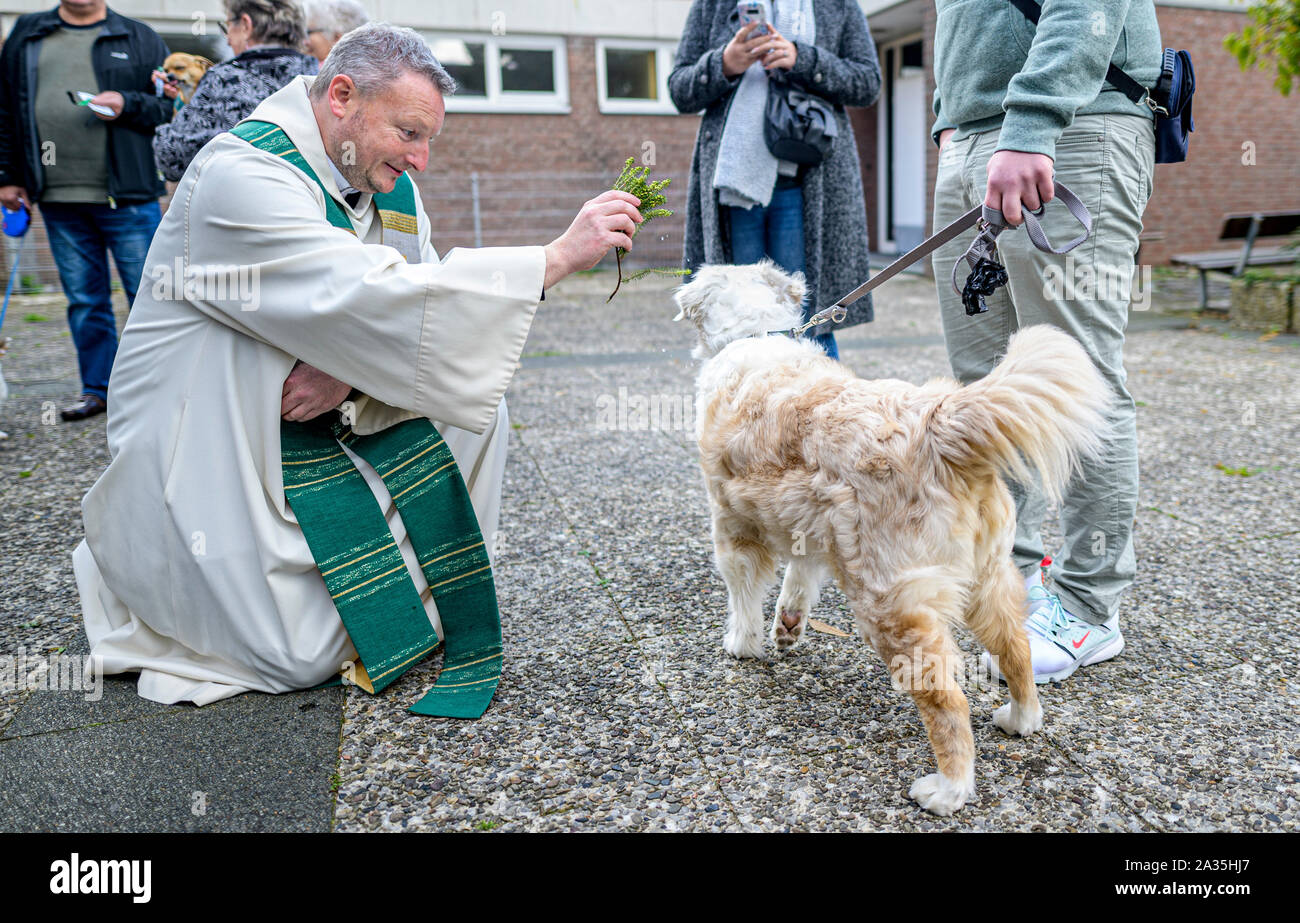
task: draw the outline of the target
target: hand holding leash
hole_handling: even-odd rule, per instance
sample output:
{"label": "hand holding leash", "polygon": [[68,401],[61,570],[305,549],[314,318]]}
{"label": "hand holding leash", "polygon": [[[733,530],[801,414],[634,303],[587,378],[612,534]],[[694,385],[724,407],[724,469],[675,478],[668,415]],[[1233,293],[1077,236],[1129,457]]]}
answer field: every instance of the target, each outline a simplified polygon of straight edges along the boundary
{"label": "hand holding leash", "polygon": [[[979,232],[965,254],[954,263],[952,274],[953,290],[961,295],[966,314],[972,316],[986,312],[988,308],[984,299],[1009,281],[1005,268],[997,259],[996,236],[1010,226],[1001,212],[986,205],[981,207],[981,216],[975,225]],[[1035,210],[1024,209],[1022,213],[1026,230],[1033,245],[1042,252],[1062,254],[1072,250],[1087,239],[1091,232],[1091,217],[1086,208],[1074,193],[1061,183],[1053,179],[1054,197],[1062,202],[1083,227],[1083,233],[1059,249],[1051,245],[1038,220],[1047,206],[1041,205]],[[967,262],[971,270],[964,284],[959,287],[957,283],[958,273],[963,259]]]}
{"label": "hand holding leash", "polygon": [[[1059,249],[1052,246],[1037,219],[1043,215],[1046,205],[1041,205],[1035,210],[1022,210],[1023,222],[1031,240],[1040,251],[1061,254],[1067,253],[1085,241],[1091,234],[1091,216],[1079,198],[1063,184],[1053,179],[1054,197],[1062,202],[1083,228],[1082,234]],[[982,210],[982,221],[991,225],[998,225],[1000,231],[1010,226],[999,210],[984,206]]]}
{"label": "hand holding leash", "polygon": [[1017,228],[1023,220],[1022,214],[1027,210],[1037,210],[1054,198],[1054,159],[1044,154],[1011,150],[997,150],[990,156],[985,168],[986,184],[983,204],[1003,213],[1006,225]]}
{"label": "hand holding leash", "polygon": [[[827,320],[838,322],[844,318],[848,306],[903,270],[974,226],[979,232],[966,252],[954,265],[952,279],[953,289],[962,295],[967,314],[971,316],[988,311],[983,299],[1007,282],[1005,268],[997,261],[996,236],[1009,227],[1000,210],[985,206],[977,206],[938,231],[827,308],[818,313],[796,333]],[[1055,197],[1061,200],[1083,227],[1083,234],[1060,249],[1052,247],[1037,219],[1043,212],[1044,207],[1024,212],[1024,222],[1031,241],[1039,250],[1059,254],[1070,251],[1086,240],[1091,232],[1091,216],[1076,195],[1060,182],[1053,180]],[[957,286],[957,273],[963,258],[971,266],[971,272],[964,286]]]}

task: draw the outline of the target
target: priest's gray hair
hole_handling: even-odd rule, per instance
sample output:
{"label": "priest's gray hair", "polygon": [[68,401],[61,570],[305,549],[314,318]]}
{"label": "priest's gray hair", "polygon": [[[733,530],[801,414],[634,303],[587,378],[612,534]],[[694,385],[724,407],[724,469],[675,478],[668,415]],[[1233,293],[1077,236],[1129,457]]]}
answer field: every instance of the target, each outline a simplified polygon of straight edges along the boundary
{"label": "priest's gray hair", "polygon": [[362,96],[371,96],[397,80],[407,71],[426,77],[444,95],[455,93],[456,82],[438,61],[423,38],[412,29],[381,22],[365,24],[346,33],[330,51],[310,89],[310,97],[317,100],[323,99],[332,80],[341,73],[349,76]]}
{"label": "priest's gray hair", "polygon": [[337,39],[348,32],[366,23],[370,19],[363,6],[355,0],[306,0],[304,7],[306,14],[308,32],[320,31],[328,34],[331,39]]}

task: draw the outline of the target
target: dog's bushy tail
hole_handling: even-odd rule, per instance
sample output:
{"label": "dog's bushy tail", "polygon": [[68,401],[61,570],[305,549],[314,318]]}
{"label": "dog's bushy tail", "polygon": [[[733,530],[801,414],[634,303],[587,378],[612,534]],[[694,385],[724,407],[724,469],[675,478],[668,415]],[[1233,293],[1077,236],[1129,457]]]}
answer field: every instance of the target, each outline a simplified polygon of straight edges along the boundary
{"label": "dog's bushy tail", "polygon": [[1032,482],[1032,468],[1038,471],[1047,498],[1057,499],[1083,456],[1099,454],[1106,425],[1102,413],[1113,400],[1113,394],[1079,343],[1055,327],[1042,325],[1025,328],[1011,338],[1006,356],[986,377],[949,393],[939,402],[928,428],[942,460],[958,471],[976,474],[991,468],[1024,483]]}

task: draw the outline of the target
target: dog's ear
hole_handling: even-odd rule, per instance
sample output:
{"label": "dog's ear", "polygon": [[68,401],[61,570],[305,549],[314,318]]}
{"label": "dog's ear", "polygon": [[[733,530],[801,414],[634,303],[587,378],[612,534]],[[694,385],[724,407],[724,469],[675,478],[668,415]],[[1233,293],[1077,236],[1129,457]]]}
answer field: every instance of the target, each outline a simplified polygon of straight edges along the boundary
{"label": "dog's ear", "polygon": [[674,292],[673,298],[679,309],[678,313],[672,318],[673,322],[678,322],[687,317],[688,308],[691,313],[691,319],[695,320],[700,308],[699,302],[694,300],[687,291],[688,284],[678,287]]}
{"label": "dog's ear", "polygon": [[704,271],[708,267],[702,267],[693,274],[692,281],[684,284],[675,289],[673,297],[680,311],[672,320],[677,321],[687,319],[698,324],[703,314],[703,306],[708,299],[713,296],[720,282]]}
{"label": "dog's ear", "polygon": [[800,272],[788,274],[782,270],[773,262],[769,259],[764,259],[758,264],[760,276],[764,283],[779,297],[787,300],[793,306],[801,305],[806,294],[806,283],[804,274]]}
{"label": "dog's ear", "polygon": [[796,307],[802,305],[807,292],[807,287],[805,277],[802,272],[795,272],[788,277],[788,283],[785,293],[791,304]]}

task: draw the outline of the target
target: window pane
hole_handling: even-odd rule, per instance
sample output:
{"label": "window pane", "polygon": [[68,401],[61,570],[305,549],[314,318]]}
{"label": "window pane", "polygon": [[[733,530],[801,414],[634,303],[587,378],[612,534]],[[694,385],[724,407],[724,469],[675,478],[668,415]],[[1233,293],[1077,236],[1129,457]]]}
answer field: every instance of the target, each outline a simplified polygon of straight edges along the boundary
{"label": "window pane", "polygon": [[554,52],[548,49],[510,49],[502,47],[500,51],[501,87],[504,92],[530,92],[551,93],[555,92],[554,70],[553,64]]}
{"label": "window pane", "polygon": [[607,94],[608,99],[625,99],[658,100],[658,88],[656,68],[656,53],[652,50],[636,50],[607,48],[605,53]]}
{"label": "window pane", "polygon": [[903,46],[901,66],[908,67],[923,68],[923,48],[921,40]]}
{"label": "window pane", "polygon": [[485,45],[481,43],[468,43],[458,40],[438,40],[433,43],[433,54],[456,81],[458,86],[456,96],[461,97],[486,97]]}

